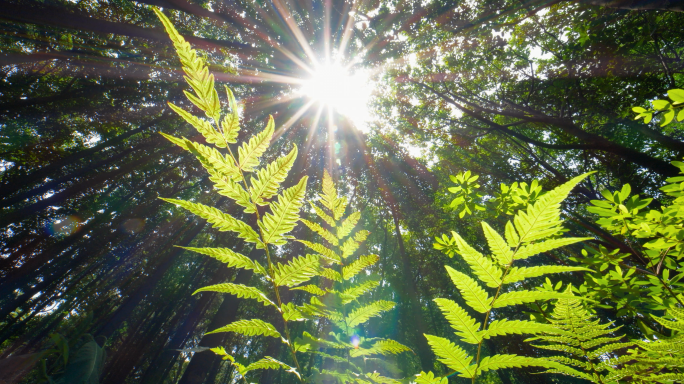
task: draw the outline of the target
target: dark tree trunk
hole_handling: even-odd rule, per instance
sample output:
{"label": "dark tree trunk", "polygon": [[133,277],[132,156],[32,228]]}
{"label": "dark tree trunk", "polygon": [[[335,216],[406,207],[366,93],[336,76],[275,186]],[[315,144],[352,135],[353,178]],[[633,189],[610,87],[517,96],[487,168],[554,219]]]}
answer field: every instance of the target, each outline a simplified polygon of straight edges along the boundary
{"label": "dark tree trunk", "polygon": [[604,7],[631,10],[663,10],[667,11],[680,12],[684,11],[684,3],[680,0],[575,0],[579,3]]}
{"label": "dark tree trunk", "polygon": [[[194,353],[178,384],[202,384],[214,363],[220,362],[221,358],[209,351]],[[208,329],[212,330],[228,324],[235,321],[240,301],[244,300],[232,295],[226,295],[222,303],[210,322]],[[212,348],[217,347],[222,345],[227,335],[226,333],[217,333],[203,336],[198,346]],[[240,270],[237,275],[234,282],[236,284],[247,284],[251,278],[253,273],[251,270]]]}

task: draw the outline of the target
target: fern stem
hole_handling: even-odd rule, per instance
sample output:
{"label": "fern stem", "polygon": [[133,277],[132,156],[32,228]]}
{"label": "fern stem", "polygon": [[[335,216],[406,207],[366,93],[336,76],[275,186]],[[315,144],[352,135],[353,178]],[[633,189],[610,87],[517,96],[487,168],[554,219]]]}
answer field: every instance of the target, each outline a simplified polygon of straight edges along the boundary
{"label": "fern stem", "polygon": [[[269,250],[268,244],[264,242],[264,249],[266,254],[269,273],[277,303],[279,312],[283,321],[283,327],[287,343],[297,370],[299,381],[303,383],[305,382],[301,375],[303,373],[297,358],[296,353],[292,344],[287,320],[283,317],[282,306],[282,301],[279,292],[279,287],[275,281],[275,273]],[[222,135],[226,143],[226,147],[232,160],[235,164],[239,172],[245,190],[249,190],[246,179],[237,159],[235,157],[223,134]],[[258,205],[250,194],[250,199],[254,205],[257,222],[261,220]],[[262,242],[265,240],[265,235],[262,228],[259,226],[259,231]]]}

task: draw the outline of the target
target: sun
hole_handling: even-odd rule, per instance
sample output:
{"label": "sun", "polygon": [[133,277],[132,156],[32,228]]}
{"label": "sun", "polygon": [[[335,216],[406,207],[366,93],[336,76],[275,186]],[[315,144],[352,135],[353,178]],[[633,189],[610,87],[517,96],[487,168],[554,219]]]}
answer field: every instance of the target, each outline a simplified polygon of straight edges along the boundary
{"label": "sun", "polygon": [[351,74],[348,69],[336,63],[318,66],[312,76],[304,81],[300,92],[305,96],[349,118],[359,130],[366,131],[367,124],[370,119],[368,104],[372,90],[372,84],[368,71],[358,70]]}

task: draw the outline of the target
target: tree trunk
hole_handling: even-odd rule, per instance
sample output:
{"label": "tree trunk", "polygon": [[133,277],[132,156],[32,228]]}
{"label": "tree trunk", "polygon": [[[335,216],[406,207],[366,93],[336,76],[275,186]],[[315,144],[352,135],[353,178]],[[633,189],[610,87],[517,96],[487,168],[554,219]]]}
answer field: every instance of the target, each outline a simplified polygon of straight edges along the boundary
{"label": "tree trunk", "polygon": [[[193,355],[178,384],[202,384],[204,381],[213,364],[219,362],[222,358],[210,351],[203,352],[198,352]],[[222,303],[209,324],[208,329],[213,330],[235,321],[240,301],[242,300],[233,295],[225,295]],[[214,348],[222,345],[227,335],[226,333],[218,333],[214,334],[204,335],[198,345],[200,347]],[[254,273],[250,270],[241,269],[237,274],[234,284],[247,284]]]}
{"label": "tree trunk", "polygon": [[577,0],[579,3],[584,4],[612,8],[631,10],[660,10],[678,12],[684,12],[684,3],[680,0]]}

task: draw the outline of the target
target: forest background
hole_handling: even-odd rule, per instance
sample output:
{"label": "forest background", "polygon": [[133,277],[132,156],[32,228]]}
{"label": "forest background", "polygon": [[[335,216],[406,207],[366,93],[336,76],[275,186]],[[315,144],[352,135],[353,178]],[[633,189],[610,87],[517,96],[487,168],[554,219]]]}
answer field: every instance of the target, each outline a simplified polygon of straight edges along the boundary
{"label": "forest background", "polygon": [[[32,367],[31,354],[54,344],[57,333],[73,348],[89,333],[107,352],[101,383],[225,383],[234,373],[230,365],[202,347],[227,346],[241,354],[286,354],[280,343],[223,333],[203,336],[206,331],[264,310],[258,305],[219,294],[191,295],[199,287],[225,281],[242,282],[250,277],[174,246],[236,245],[236,238],[166,205],[158,196],[174,196],[228,209],[226,201],[208,193],[210,182],[194,157],[169,144],[158,132],[197,136],[169,109],[166,100],[189,108],[176,54],[149,5],[162,7],[189,42],[204,52],[218,83],[229,83],[238,97],[247,131],[260,129],[271,113],[279,127],[275,147],[296,143],[301,150],[291,176],[309,175],[311,185],[320,186],[324,168],[329,171],[364,219],[359,226],[371,232],[367,247],[381,258],[374,268],[383,280],[379,295],[397,300],[397,308],[371,325],[375,331],[410,346],[415,353],[397,357],[405,375],[434,369],[436,362],[422,334],[446,334],[449,327],[432,298],[456,296],[443,266],[463,267],[433,247],[434,238],[453,229],[476,242],[478,213],[461,218],[448,208],[450,176],[468,170],[480,175],[481,194],[494,196],[501,183],[538,181],[546,191],[584,172],[598,171],[576,189],[564,210],[569,230],[620,247],[620,243],[594,223],[596,218],[583,207],[605,189],[615,191],[628,182],[633,192],[661,200],[664,180],[680,171],[669,163],[684,156],[681,124],[635,121],[631,106],[644,106],[682,84],[682,10],[675,2],[603,1],[365,1],[218,2],[173,0],[124,1],[0,1],[0,173],[0,243],[0,358],[23,356],[27,367]],[[337,51],[371,73],[376,89],[371,101],[374,118],[363,131],[343,114],[329,113],[304,97],[291,97],[313,53]],[[524,369],[498,372],[500,382],[558,382],[558,378]],[[509,337],[488,347],[499,353],[520,353],[522,337]],[[265,371],[258,379],[263,383],[287,381],[282,371]],[[614,311],[605,315],[628,325],[633,317]],[[574,255],[572,250],[548,256],[563,260]],[[567,282],[581,283],[581,277],[565,276]],[[307,235],[297,226],[296,237]]]}

